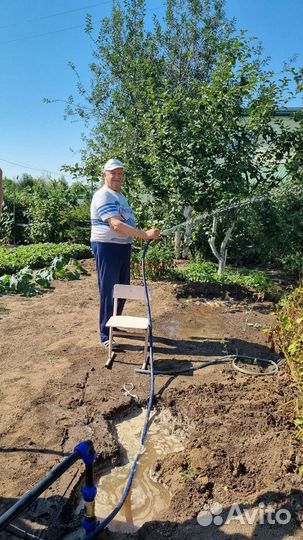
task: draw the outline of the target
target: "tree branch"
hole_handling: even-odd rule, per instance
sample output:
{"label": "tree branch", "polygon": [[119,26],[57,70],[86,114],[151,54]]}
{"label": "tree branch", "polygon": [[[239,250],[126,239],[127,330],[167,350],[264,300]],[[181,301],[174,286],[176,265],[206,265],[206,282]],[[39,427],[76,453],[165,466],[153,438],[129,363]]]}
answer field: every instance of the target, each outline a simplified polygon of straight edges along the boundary
{"label": "tree branch", "polygon": [[221,257],[219,253],[216,248],[215,243],[217,227],[217,217],[215,214],[213,217],[213,221],[212,226],[211,235],[208,241],[212,251],[215,256],[219,261]]}
{"label": "tree branch", "polygon": [[223,240],[220,247],[220,253],[222,259],[224,256],[227,244],[230,239],[232,232],[236,222],[234,221],[227,231]]}

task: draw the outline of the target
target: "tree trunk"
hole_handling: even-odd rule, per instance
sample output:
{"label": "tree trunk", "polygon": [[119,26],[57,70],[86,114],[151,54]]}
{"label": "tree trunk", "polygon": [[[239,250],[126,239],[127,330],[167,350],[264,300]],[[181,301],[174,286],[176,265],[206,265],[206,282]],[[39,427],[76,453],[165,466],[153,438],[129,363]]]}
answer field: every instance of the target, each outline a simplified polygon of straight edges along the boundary
{"label": "tree trunk", "polygon": [[226,264],[227,255],[227,251],[226,249],[223,258],[220,258],[218,262],[218,275],[224,275]]}
{"label": "tree trunk", "polygon": [[226,265],[227,255],[227,245],[229,240],[230,240],[233,228],[234,228],[235,222],[233,222],[226,232],[219,251],[216,247],[215,243],[217,230],[218,220],[216,215],[213,215],[213,221],[212,226],[211,235],[208,241],[211,248],[212,252],[218,260],[218,275],[224,275]]}
{"label": "tree trunk", "polygon": [[181,234],[180,230],[177,230],[175,233],[175,237],[174,241],[175,245],[175,255],[176,259],[179,259],[181,256]]}
{"label": "tree trunk", "polygon": [[185,229],[184,241],[183,246],[182,257],[183,259],[187,259],[189,255],[189,243],[191,238],[192,230],[191,218],[192,216],[192,208],[193,207],[189,206],[184,209],[184,216],[187,222],[188,222]]}

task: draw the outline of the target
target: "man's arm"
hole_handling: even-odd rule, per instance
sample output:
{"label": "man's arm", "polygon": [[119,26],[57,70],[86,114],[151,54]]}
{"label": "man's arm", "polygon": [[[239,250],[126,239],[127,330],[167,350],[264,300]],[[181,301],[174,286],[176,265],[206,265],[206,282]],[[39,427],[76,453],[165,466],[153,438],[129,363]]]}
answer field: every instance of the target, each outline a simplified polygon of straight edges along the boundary
{"label": "man's arm", "polygon": [[136,237],[140,238],[144,240],[154,240],[159,238],[160,234],[160,230],[155,228],[147,231],[143,231],[132,226],[128,225],[122,221],[120,217],[113,217],[106,220],[110,225],[113,230],[124,236],[129,237]]}
{"label": "man's arm", "polygon": [[2,211],[3,197],[3,172],[1,168],[0,169],[0,220],[1,218]]}

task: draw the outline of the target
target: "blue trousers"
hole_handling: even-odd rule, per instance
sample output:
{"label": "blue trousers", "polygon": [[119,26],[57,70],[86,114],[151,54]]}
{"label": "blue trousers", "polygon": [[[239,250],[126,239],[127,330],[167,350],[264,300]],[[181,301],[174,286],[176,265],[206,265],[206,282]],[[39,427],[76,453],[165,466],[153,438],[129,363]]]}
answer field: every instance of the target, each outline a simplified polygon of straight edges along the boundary
{"label": "blue trousers", "polygon": [[[130,284],[130,270],[131,244],[118,244],[106,242],[91,242],[91,246],[96,260],[96,268],[98,275],[98,282],[100,297],[100,313],[99,317],[100,333],[100,338],[102,342],[109,339],[109,329],[105,326],[110,317],[113,315],[113,288],[115,284]],[[125,302],[125,299],[119,299],[117,309],[117,314],[121,316]]]}

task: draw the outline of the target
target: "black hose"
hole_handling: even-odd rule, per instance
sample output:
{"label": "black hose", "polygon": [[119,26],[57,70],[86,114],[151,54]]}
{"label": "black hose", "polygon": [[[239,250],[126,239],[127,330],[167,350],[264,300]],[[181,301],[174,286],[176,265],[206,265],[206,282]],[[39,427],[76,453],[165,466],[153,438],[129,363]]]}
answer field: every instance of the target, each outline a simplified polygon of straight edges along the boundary
{"label": "black hose", "polygon": [[[169,375],[169,376],[176,375],[180,375],[184,373],[193,372],[201,369],[211,365],[214,365],[231,361],[234,369],[239,372],[246,375],[256,376],[267,375],[273,375],[277,373],[279,368],[277,363],[272,360],[253,357],[246,356],[242,355],[226,355],[203,363],[196,366],[191,366],[178,369],[158,370],[154,369],[154,375],[158,375],[162,376]],[[273,366],[270,371],[263,372],[255,372],[247,370],[240,368],[237,364],[238,360],[251,365],[263,364]],[[135,373],[150,375],[150,371],[136,368]]]}

